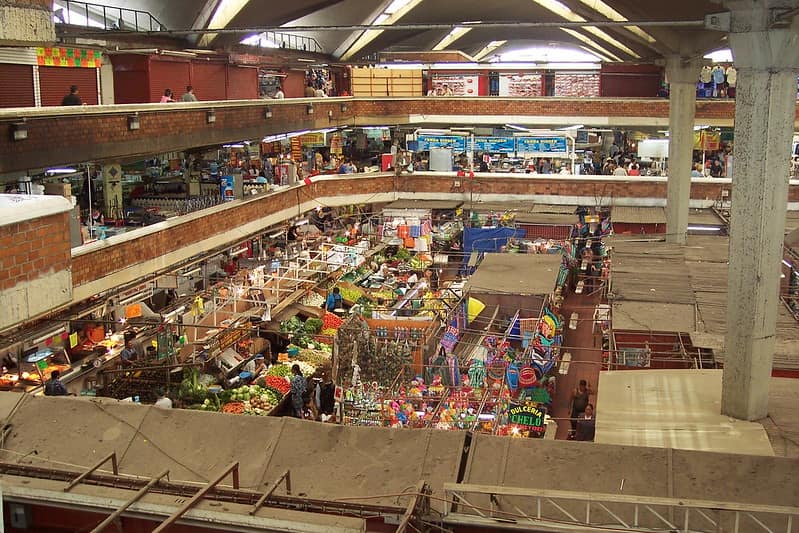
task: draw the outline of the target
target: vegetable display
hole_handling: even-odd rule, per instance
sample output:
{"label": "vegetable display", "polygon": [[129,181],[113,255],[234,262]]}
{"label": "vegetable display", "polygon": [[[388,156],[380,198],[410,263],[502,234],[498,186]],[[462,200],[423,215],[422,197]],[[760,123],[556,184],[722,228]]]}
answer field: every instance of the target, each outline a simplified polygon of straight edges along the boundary
{"label": "vegetable display", "polygon": [[337,329],[343,324],[343,320],[337,316],[333,313],[328,312],[324,314],[322,331],[330,329]]}
{"label": "vegetable display", "polygon": [[278,390],[284,395],[288,394],[290,390],[290,384],[285,378],[281,377],[267,375],[265,379],[265,385],[273,388]]}
{"label": "vegetable display", "polygon": [[290,366],[286,365],[274,365],[267,370],[267,376],[289,377],[291,374],[291,370]]}
{"label": "vegetable display", "polygon": [[240,402],[236,401],[237,402],[231,402],[227,403],[222,406],[222,412],[232,414],[243,414],[245,406],[244,402]]}

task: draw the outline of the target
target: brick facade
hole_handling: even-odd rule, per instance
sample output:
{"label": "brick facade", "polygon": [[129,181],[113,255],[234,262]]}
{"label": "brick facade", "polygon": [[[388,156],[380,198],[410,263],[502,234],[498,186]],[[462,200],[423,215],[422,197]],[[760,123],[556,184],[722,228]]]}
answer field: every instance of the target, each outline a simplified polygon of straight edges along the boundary
{"label": "brick facade", "polygon": [[[461,115],[465,124],[471,117],[483,115],[576,117],[633,117],[639,119],[668,119],[669,101],[664,99],[552,98],[512,99],[504,98],[469,98],[447,99],[420,98],[416,99],[313,99],[314,114],[307,114],[308,101],[269,101],[255,100],[245,103],[216,103],[201,107],[174,105],[166,107],[153,104],[118,106],[111,111],[87,107],[74,114],[58,114],[41,110],[0,112],[0,173],[69,164],[167,152],[257,138],[272,134],[342,125],[370,125],[384,119],[400,124],[408,121],[409,115]],[[729,100],[697,101],[697,120],[728,120],[731,125],[735,102]],[[13,141],[12,124],[25,119],[29,137],[23,141]],[[128,129],[128,116],[138,112],[140,129],[132,131]],[[209,109],[214,109],[216,122],[209,125],[206,114]],[[266,120],[264,113],[267,105],[271,107],[273,116]],[[347,103],[347,111],[342,110],[341,103]]]}
{"label": "brick facade", "polygon": [[0,291],[9,289],[21,283],[34,280],[50,273],[68,269],[70,265],[70,242],[68,212],[23,222],[0,226]]}
{"label": "brick facade", "polygon": [[[187,246],[246,223],[318,198],[331,197],[344,197],[354,194],[388,193],[394,190],[394,177],[382,175],[376,177],[353,179],[345,178],[319,181],[306,186],[234,203],[200,217],[190,218],[177,226],[131,240],[76,255],[72,261],[73,285],[79,286],[139,263],[156,258],[168,251]],[[666,182],[619,181],[600,177],[588,180],[560,179],[532,179],[488,176],[478,177],[472,182],[450,176],[415,175],[400,177],[397,189],[400,193],[461,193],[467,201],[472,191],[476,202],[482,194],[581,196],[606,201],[621,198],[664,198],[666,194]],[[690,196],[695,200],[714,200],[720,197],[722,189],[730,186],[720,183],[693,183]],[[799,187],[790,187],[789,202],[799,202]],[[462,181],[462,187],[456,189],[452,186],[457,178]]]}

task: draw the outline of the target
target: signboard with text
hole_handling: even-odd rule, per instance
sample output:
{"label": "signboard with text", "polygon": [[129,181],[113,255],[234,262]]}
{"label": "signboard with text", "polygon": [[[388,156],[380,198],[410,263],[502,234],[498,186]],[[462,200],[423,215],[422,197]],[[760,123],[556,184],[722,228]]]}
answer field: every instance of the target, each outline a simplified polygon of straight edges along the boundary
{"label": "signboard with text", "polygon": [[510,404],[508,411],[508,422],[518,427],[523,431],[529,431],[532,435],[539,436],[545,434],[545,411],[532,405],[528,405]]}
{"label": "signboard with text", "polygon": [[513,137],[475,137],[474,141],[475,145],[475,152],[500,153],[514,154],[515,150],[515,143]]}
{"label": "signboard with text", "polygon": [[564,155],[568,153],[568,146],[566,137],[516,137],[516,149],[518,153],[549,155]]}
{"label": "signboard with text", "polygon": [[450,148],[456,153],[466,152],[467,141],[466,137],[458,136],[434,135],[419,135],[417,138],[417,147],[419,151],[428,151],[433,148]]}

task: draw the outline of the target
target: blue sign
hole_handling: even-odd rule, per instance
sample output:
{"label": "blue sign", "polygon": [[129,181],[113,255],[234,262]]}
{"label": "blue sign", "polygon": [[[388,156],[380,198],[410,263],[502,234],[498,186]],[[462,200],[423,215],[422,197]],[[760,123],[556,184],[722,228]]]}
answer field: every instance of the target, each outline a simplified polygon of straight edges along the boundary
{"label": "blue sign", "polygon": [[516,148],[518,153],[550,154],[554,155],[559,154],[568,154],[568,149],[566,137],[516,137]]}
{"label": "blue sign", "polygon": [[221,176],[220,179],[220,193],[223,201],[231,201],[235,200],[234,184],[234,180],[233,176]]}
{"label": "blue sign", "polygon": [[441,136],[419,135],[417,138],[417,147],[419,151],[428,151],[433,148],[450,148],[456,153],[466,152],[466,137],[458,136]]}
{"label": "blue sign", "polygon": [[479,152],[496,153],[506,153],[511,154],[515,152],[515,143],[513,137],[477,137],[474,139],[475,145],[475,151]]}

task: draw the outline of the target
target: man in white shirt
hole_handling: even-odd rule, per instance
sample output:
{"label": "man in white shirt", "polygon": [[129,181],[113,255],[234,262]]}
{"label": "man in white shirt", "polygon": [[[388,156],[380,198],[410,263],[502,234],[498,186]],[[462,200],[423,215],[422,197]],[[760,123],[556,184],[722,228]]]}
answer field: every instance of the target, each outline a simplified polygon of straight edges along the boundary
{"label": "man in white shirt", "polygon": [[285,97],[285,95],[283,91],[281,86],[278,85],[277,90],[274,96],[274,99],[284,99]]}
{"label": "man in white shirt", "polygon": [[162,389],[157,392],[158,398],[154,405],[155,407],[165,409],[170,409],[173,407],[173,403],[171,399],[165,395]]}

